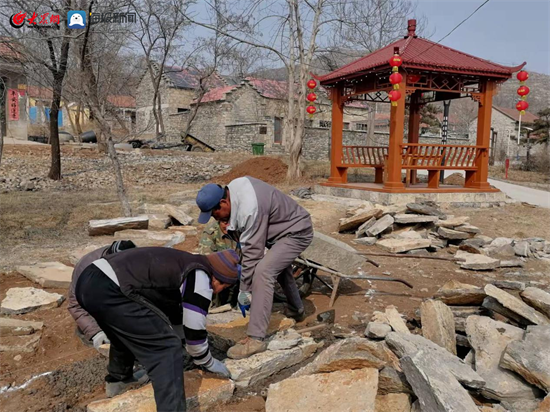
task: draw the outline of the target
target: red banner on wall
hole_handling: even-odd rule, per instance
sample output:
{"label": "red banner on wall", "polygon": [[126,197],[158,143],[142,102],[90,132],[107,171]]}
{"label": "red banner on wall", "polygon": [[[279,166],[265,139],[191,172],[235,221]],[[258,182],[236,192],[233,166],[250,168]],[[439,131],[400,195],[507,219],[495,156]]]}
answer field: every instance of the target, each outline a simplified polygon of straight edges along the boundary
{"label": "red banner on wall", "polygon": [[9,116],[9,120],[14,121],[18,121],[19,119],[19,94],[18,90],[14,89],[8,89],[8,104]]}

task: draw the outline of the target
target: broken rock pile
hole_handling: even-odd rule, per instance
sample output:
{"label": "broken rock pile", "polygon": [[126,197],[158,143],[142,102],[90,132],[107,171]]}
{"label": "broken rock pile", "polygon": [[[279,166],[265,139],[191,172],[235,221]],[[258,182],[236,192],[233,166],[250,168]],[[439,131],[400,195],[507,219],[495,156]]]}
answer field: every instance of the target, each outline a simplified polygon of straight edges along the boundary
{"label": "broken rock pile", "polygon": [[365,202],[360,206],[349,209],[346,217],[340,220],[338,232],[354,232],[356,237],[354,243],[366,245],[375,245],[386,252],[425,255],[442,250],[455,254],[456,260],[461,268],[469,270],[491,270],[501,267],[523,267],[526,259],[531,258],[550,260],[550,242],[540,238],[513,239],[500,237],[495,239],[482,235],[479,228],[468,223],[469,217],[446,215],[434,202],[426,201],[417,203],[410,203],[405,206],[386,206]]}

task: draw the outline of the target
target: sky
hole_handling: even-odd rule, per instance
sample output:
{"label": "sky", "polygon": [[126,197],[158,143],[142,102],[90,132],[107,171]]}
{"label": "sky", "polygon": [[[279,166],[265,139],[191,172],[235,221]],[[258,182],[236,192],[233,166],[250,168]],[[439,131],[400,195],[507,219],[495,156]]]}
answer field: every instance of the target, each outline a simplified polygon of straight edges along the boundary
{"label": "sky", "polygon": [[[505,65],[517,65],[525,61],[527,62],[526,69],[536,72],[550,74],[550,0],[491,0],[441,43],[452,48]],[[430,39],[434,41],[438,41],[483,3],[483,0],[432,0],[419,0],[417,8],[417,14],[427,16],[429,28],[428,33],[434,32]]]}

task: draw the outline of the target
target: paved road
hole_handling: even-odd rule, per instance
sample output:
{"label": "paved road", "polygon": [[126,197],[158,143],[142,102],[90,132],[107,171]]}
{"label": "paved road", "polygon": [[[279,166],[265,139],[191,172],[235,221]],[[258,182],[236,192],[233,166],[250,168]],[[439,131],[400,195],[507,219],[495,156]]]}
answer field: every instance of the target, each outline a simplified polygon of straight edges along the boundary
{"label": "paved road", "polygon": [[[550,208],[550,192],[531,188],[498,180],[488,179],[489,184],[497,188],[513,199],[546,208]],[[418,173],[427,175],[427,171],[423,171],[419,170]],[[453,173],[459,173],[465,175],[464,171],[453,171]],[[446,177],[451,174],[448,170],[445,175]]]}

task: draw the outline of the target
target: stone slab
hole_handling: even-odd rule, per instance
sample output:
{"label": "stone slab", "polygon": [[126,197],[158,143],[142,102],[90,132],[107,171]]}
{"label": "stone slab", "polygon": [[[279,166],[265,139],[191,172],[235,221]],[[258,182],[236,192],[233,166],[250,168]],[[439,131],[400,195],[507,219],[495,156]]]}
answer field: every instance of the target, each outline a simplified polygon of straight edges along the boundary
{"label": "stone slab", "polygon": [[411,356],[407,356],[401,359],[401,366],[419,401],[421,412],[479,412],[478,408],[469,394],[459,383],[455,377],[447,371],[444,363],[438,363],[433,360],[427,352],[421,351]]}
{"label": "stone slab", "polygon": [[390,214],[385,215],[376,221],[371,227],[367,229],[365,233],[366,233],[367,237],[374,237],[385,231],[387,229],[392,226],[394,222],[394,218]]}
{"label": "stone slab", "polygon": [[438,216],[433,216],[417,214],[396,214],[394,217],[395,223],[402,224],[430,223],[438,222]]}
{"label": "stone slab", "polygon": [[296,372],[293,377],[322,373],[332,372],[340,370],[350,370],[368,368],[375,368],[379,370],[387,366],[395,368],[399,368],[399,360],[384,342],[377,342],[362,338],[349,338],[335,343],[324,350],[311,362]]}
{"label": "stone slab", "polygon": [[497,400],[523,398],[534,399],[535,395],[532,387],[524,382],[519,376],[499,367],[499,362],[506,347],[509,343],[522,338],[524,332],[520,328],[482,316],[471,316],[467,319],[466,332],[471,346],[474,351],[474,364],[477,373],[485,379],[486,385],[481,389],[481,393],[489,399]]}
{"label": "stone slab", "polygon": [[548,317],[550,317],[550,293],[546,292],[541,289],[533,287],[528,287],[522,291],[520,295],[523,300],[532,307]]}
{"label": "stone slab", "polygon": [[458,250],[455,255],[455,257],[463,261],[457,261],[461,268],[469,270],[475,270],[479,271],[484,270],[492,270],[498,268],[500,265],[500,260],[492,258],[491,257],[478,254],[474,254],[470,253],[460,250]]}
{"label": "stone slab", "polygon": [[385,308],[385,315],[388,322],[394,331],[407,334],[411,334],[405,323],[401,315],[397,310],[395,306],[391,305]]}
{"label": "stone slab", "polygon": [[356,238],[360,238],[366,236],[366,231],[374,225],[377,221],[378,220],[374,217],[373,217],[367,221],[360,226],[359,227],[356,232]]}
{"label": "stone slab", "polygon": [[285,350],[290,349],[300,344],[303,340],[302,335],[297,332],[293,329],[289,329],[277,332],[269,341],[268,346],[268,350],[272,351],[281,350]]}
{"label": "stone slab", "polygon": [[501,305],[525,319],[531,324],[550,324],[550,319],[545,316],[528,305],[518,298],[492,285],[488,284],[484,289],[487,295],[497,300]]}
{"label": "stone slab", "polygon": [[166,214],[150,214],[148,215],[149,221],[148,228],[152,230],[163,230],[167,228],[171,223],[171,217]]}
{"label": "stone slab", "polygon": [[[218,349],[225,352],[239,341],[245,339],[247,336],[247,331],[250,315],[243,319],[241,314],[241,317],[231,322],[214,324],[207,325],[208,334],[212,344]],[[269,335],[276,333],[278,331],[288,329],[295,325],[295,321],[279,313],[272,313],[267,333]]]}
{"label": "stone slab", "polygon": [[544,399],[538,406],[536,410],[533,412],[550,412],[550,395],[547,395]]}
{"label": "stone slab", "polygon": [[304,258],[310,260],[316,263],[348,275],[355,274],[358,270],[365,263],[365,259],[355,253],[357,251],[350,246],[342,242],[315,231],[312,242],[308,248],[300,255]]}
{"label": "stone slab", "polygon": [[29,353],[34,352],[40,340],[41,334],[39,333],[35,333],[31,335],[19,336],[0,336],[0,352],[22,352]]}
{"label": "stone slab", "polygon": [[426,215],[437,216],[444,221],[448,216],[439,209],[439,208],[425,204],[419,203],[408,203],[406,206],[408,210],[416,214],[421,214]]}
{"label": "stone slab", "polygon": [[478,234],[482,231],[477,227],[469,224],[464,224],[454,228],[454,230],[471,234]]}
{"label": "stone slab", "polygon": [[164,246],[167,244],[173,245],[185,241],[185,235],[181,232],[170,230],[137,230],[132,229],[128,230],[123,230],[115,233],[114,238],[118,240],[131,240],[139,247],[148,247],[146,246],[157,247]]}
{"label": "stone slab", "polygon": [[410,396],[407,394],[391,393],[384,395],[377,395],[375,403],[375,412],[411,412],[411,407]]}
{"label": "stone slab", "polygon": [[472,285],[459,282],[455,280],[452,280],[445,283],[437,292],[433,297],[440,300],[447,305],[481,305],[486,295],[482,288]]}
{"label": "stone slab", "polygon": [[393,239],[389,238],[380,240],[375,244],[381,249],[387,251],[391,253],[401,253],[413,250],[426,248],[431,246],[431,242],[429,239]]}
{"label": "stone slab", "polygon": [[55,293],[50,293],[43,290],[31,287],[26,287],[22,288],[12,288],[7,291],[6,296],[2,301],[0,305],[0,312],[4,314],[14,315],[26,313],[34,311],[59,307],[65,299],[65,296]]}
{"label": "stone slab", "polygon": [[398,370],[389,366],[385,366],[382,370],[379,371],[379,381],[378,392],[379,394],[394,393],[402,393],[413,394],[412,388],[410,386],[405,376],[402,372],[400,366]]}
{"label": "stone slab", "polygon": [[429,340],[419,335],[391,332],[386,338],[386,342],[398,357],[413,356],[420,352],[426,353],[430,360],[435,365],[444,365],[445,371],[453,376],[464,386],[474,389],[482,388],[485,384],[484,379],[460,359],[449,352],[445,349]]}
{"label": "stone slab", "polygon": [[88,234],[92,236],[111,235],[118,231],[128,229],[148,229],[148,215],[141,215],[134,217],[124,217],[111,219],[91,220],[89,221],[88,230]]}
{"label": "stone slab", "polygon": [[40,285],[45,288],[69,288],[72,278],[73,267],[68,266],[58,262],[45,262],[32,265],[20,266],[16,267],[16,270],[28,279]]}
{"label": "stone slab", "polygon": [[447,216],[447,220],[440,220],[436,221],[435,225],[439,227],[451,228],[452,229],[458,226],[460,226],[466,224],[469,219],[469,217],[465,216]]}
{"label": "stone slab", "polygon": [[168,205],[164,205],[164,209],[167,214],[178,223],[182,225],[191,225],[194,220],[192,217],[187,214],[188,208],[184,206],[177,207],[177,206],[166,204]]}
{"label": "stone slab", "polygon": [[[214,405],[228,401],[232,397],[235,386],[231,380],[222,378],[217,375],[196,370],[184,372],[184,385],[186,397],[187,408],[191,411],[207,411]],[[113,398],[101,400],[90,403],[87,407],[87,412],[157,412],[152,385],[149,384],[144,387],[126,392]]]}
{"label": "stone slab", "polygon": [[353,231],[366,222],[374,217],[379,218],[383,213],[381,209],[372,209],[363,211],[355,215],[348,218],[341,219],[339,225],[338,231],[341,232]]}
{"label": "stone slab", "polygon": [[357,238],[352,241],[352,242],[357,244],[371,246],[375,244],[378,240],[378,238],[376,237],[360,237],[362,238]]}
{"label": "stone slab", "polygon": [[34,321],[30,321],[0,317],[0,336],[14,336],[29,335],[41,330],[43,326],[43,322]]}
{"label": "stone slab", "polygon": [[514,251],[517,256],[526,257],[530,256],[530,246],[529,242],[525,241],[521,241],[514,244]]}
{"label": "stone slab", "polygon": [[439,227],[437,232],[439,236],[445,239],[454,240],[464,240],[470,238],[470,234],[465,232],[458,231],[453,229],[443,227]]}
{"label": "stone slab", "polygon": [[391,326],[385,323],[377,322],[369,322],[366,328],[365,333],[365,337],[372,339],[384,339],[392,330]]}
{"label": "stone slab", "polygon": [[548,348],[548,343],[550,339],[550,325],[543,326],[529,326],[522,341],[518,340],[511,342],[507,345],[499,365],[520,375],[528,382],[538,387],[547,393],[550,392],[550,354]]}
{"label": "stone slab", "polygon": [[228,359],[224,362],[231,373],[231,377],[238,387],[246,387],[254,384],[287,368],[302,362],[312,356],[324,343],[317,343],[311,338],[304,338],[301,344],[293,348],[286,350],[265,351],[240,360]]}
{"label": "stone slab", "polygon": [[365,368],[367,369],[347,370],[334,372],[326,374],[319,374],[287,379],[269,386],[267,399],[265,407],[265,412],[328,412],[375,412],[375,403],[377,392],[378,373],[377,369]]}
{"label": "stone slab", "polygon": [[440,301],[432,300],[427,300],[422,303],[420,307],[422,323],[422,335],[433,342],[446,349],[451,353],[457,355],[455,329],[455,323],[453,314],[449,307]]}

